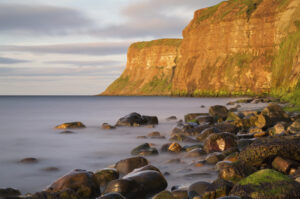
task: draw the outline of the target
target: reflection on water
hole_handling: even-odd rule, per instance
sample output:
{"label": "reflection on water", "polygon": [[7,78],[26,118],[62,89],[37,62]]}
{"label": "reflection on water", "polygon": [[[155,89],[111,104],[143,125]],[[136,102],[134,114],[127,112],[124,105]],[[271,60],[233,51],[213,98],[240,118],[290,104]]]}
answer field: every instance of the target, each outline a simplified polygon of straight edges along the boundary
{"label": "reflection on water", "polygon": [[[153,143],[159,149],[163,143],[168,143],[168,139],[136,139],[137,136],[146,135],[154,130],[160,132],[168,138],[170,132],[175,125],[175,121],[167,121],[166,117],[174,115],[181,120],[186,113],[197,112],[207,112],[209,106],[217,104],[225,104],[231,99],[227,98],[181,98],[159,97],[0,97],[0,173],[0,187],[13,187],[19,189],[24,193],[40,191],[60,176],[75,168],[85,169],[92,171],[106,167],[122,159],[130,157],[130,151],[138,145],[147,142]],[[211,181],[217,176],[212,167],[206,166],[197,168],[192,165],[194,158],[183,158],[183,154],[174,155],[168,154],[161,154],[157,156],[147,157],[153,165],[157,166],[163,173],[167,172],[171,174],[166,177],[170,186],[190,183],[197,180],[204,180]],[[113,124],[121,117],[131,112],[138,112],[142,114],[158,116],[160,123],[155,129],[141,127],[133,128],[118,128],[114,130],[104,130],[100,128],[102,123],[107,122]],[[82,121],[87,127],[86,129],[74,130],[75,134],[60,134],[61,130],[56,130],[52,127],[67,121]],[[39,161],[35,164],[23,164],[18,162],[25,157],[36,157]],[[176,158],[181,158],[181,163],[168,164],[167,161]],[[206,108],[201,108],[202,104]]]}

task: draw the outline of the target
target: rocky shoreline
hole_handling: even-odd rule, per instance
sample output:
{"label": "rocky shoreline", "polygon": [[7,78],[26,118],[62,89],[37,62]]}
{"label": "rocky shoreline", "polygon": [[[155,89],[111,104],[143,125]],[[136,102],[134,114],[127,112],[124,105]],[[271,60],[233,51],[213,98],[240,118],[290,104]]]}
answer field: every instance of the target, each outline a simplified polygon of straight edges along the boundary
{"label": "rocky shoreline", "polygon": [[[140,136],[136,139],[144,139],[149,142],[136,146],[132,146],[131,158],[121,160],[112,165],[94,172],[78,169],[74,170],[58,179],[43,191],[32,194],[21,195],[20,191],[10,188],[0,189],[0,198],[53,199],[116,199],[120,198],[135,199],[149,198],[160,199],[169,199],[228,198],[237,199],[241,198],[256,199],[264,198],[277,199],[300,198],[300,113],[286,113],[277,99],[269,98],[256,98],[235,101],[227,104],[230,108],[218,105],[209,108],[209,113],[192,113],[185,115],[184,120],[177,121],[176,115],[166,119],[177,123],[171,131],[168,141],[158,149],[155,143],[155,139],[167,139],[160,132],[154,131],[145,136]],[[156,166],[151,164],[148,157],[163,155],[163,153],[172,154],[176,157],[167,162],[178,163],[185,158],[191,159],[193,167],[202,167],[206,165],[215,165],[214,172],[218,172],[218,177],[212,182],[207,182],[203,180],[200,173],[191,174],[191,184],[168,187],[166,176],[172,175],[172,171],[168,172],[162,172]],[[115,125],[104,123],[101,127],[106,130],[111,130],[125,126],[130,127],[152,127],[159,124],[158,118],[154,116],[146,116],[136,113],[132,113],[119,119]],[[59,129],[69,129],[61,133],[72,133],[71,128],[87,128],[82,122],[72,122],[55,126]],[[240,110],[244,103],[270,103],[265,107],[258,110]],[[20,160],[21,164],[35,163],[39,160],[32,157]],[[191,144],[184,146],[182,142]]]}

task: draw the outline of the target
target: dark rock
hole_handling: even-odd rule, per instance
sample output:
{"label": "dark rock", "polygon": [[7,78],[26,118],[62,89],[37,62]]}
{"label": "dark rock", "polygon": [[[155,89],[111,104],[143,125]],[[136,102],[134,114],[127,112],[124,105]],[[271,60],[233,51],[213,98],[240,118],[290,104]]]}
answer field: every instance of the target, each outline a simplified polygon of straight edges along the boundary
{"label": "dark rock", "polygon": [[109,183],[106,187],[103,193],[103,194],[114,193],[119,193],[128,199],[136,199],[139,194],[139,184],[133,180],[129,179],[117,179],[119,180],[114,180],[110,182]]}
{"label": "dark rock", "polygon": [[235,162],[239,160],[239,152],[235,152],[225,157],[224,161],[226,161]]}
{"label": "dark rock", "polygon": [[11,198],[16,197],[22,194],[21,193],[19,190],[11,188],[4,188],[6,189],[0,188],[0,198]]}
{"label": "dark rock", "polygon": [[108,168],[106,169],[102,169],[95,172],[94,175],[96,178],[98,186],[103,187],[105,187],[110,181],[115,180],[119,178],[119,172],[115,169]]}
{"label": "dark rock", "polygon": [[247,147],[254,142],[254,139],[241,139],[237,141],[239,151],[242,151],[243,150]]}
{"label": "dark rock", "polygon": [[176,199],[171,192],[167,191],[163,191],[159,193],[152,197],[152,199]]}
{"label": "dark rock", "polygon": [[200,133],[201,134],[197,136],[196,139],[202,142],[210,135],[213,134],[220,133],[220,130],[218,128],[212,127],[210,128],[208,128],[204,130]]}
{"label": "dark rock", "polygon": [[177,120],[177,117],[175,116],[171,116],[166,119],[168,121],[174,120]]}
{"label": "dark rock", "polygon": [[134,169],[142,167],[148,165],[148,161],[145,158],[141,157],[131,157],[133,158],[129,158],[121,160],[116,163],[115,167],[119,172],[121,174],[127,174],[134,170]]}
{"label": "dark rock", "polygon": [[46,191],[38,192],[28,197],[20,197],[18,198],[29,199],[90,199],[85,196],[81,195],[83,194],[78,193],[71,189],[66,189],[61,191],[55,192],[48,192]]}
{"label": "dark rock", "polygon": [[278,156],[273,160],[272,165],[272,167],[277,170],[284,173],[289,174],[290,170],[292,167],[297,168],[297,166],[300,166],[299,163],[296,162],[288,159],[285,159],[279,156]]}
{"label": "dark rock", "polygon": [[203,149],[199,148],[195,148],[197,149],[194,149],[188,152],[188,153],[184,156],[189,158],[194,157],[200,157],[206,154],[206,153]]}
{"label": "dark rock", "polygon": [[237,114],[230,111],[229,113],[228,111],[228,115],[226,121],[236,121],[241,119]]}
{"label": "dark rock", "polygon": [[217,165],[216,166],[219,173],[219,177],[227,181],[235,183],[248,176],[256,171],[255,168],[252,167],[239,161],[233,162],[225,161],[224,161],[217,163]]}
{"label": "dark rock", "polygon": [[205,161],[209,164],[215,164],[220,161],[222,161],[225,157],[222,153],[218,152],[215,152],[210,154],[206,157]]}
{"label": "dark rock", "polygon": [[138,136],[135,138],[140,139],[147,139],[149,137],[145,136]]}
{"label": "dark rock", "polygon": [[158,152],[156,148],[152,148],[148,143],[143,143],[145,144],[140,145],[132,150],[131,153],[131,155],[139,155],[143,156],[152,155],[158,155]]}
{"label": "dark rock", "polygon": [[212,117],[208,115],[200,115],[195,118],[195,122],[199,124],[205,124],[209,123],[207,124],[212,124],[214,121],[213,117]]}
{"label": "dark rock", "polygon": [[[223,196],[225,197],[216,198],[219,199],[243,199],[237,196]],[[247,199],[246,197],[245,199]]]}
{"label": "dark rock", "polygon": [[169,140],[171,141],[184,142],[189,142],[193,143],[198,142],[198,141],[190,137],[183,134],[174,134],[174,136],[173,134]]}
{"label": "dark rock", "polygon": [[148,170],[152,171],[150,170],[160,172],[160,170],[159,169],[152,165],[148,165],[135,169],[130,173],[128,174],[135,173],[142,171],[150,171]]}
{"label": "dark rock", "polygon": [[281,156],[283,158],[291,159],[293,160],[300,161],[300,137],[288,136],[284,136],[286,137],[272,137],[256,139],[253,143],[240,152],[239,159],[247,164],[254,166],[258,166],[262,164],[263,162],[273,160],[271,159],[277,156]]}
{"label": "dark rock", "polygon": [[206,113],[190,113],[184,116],[184,121],[187,122],[196,122],[196,117],[201,116],[208,116],[208,114]]}
{"label": "dark rock", "polygon": [[27,158],[23,158],[25,159],[20,160],[20,163],[31,164],[38,163],[38,159],[37,158],[29,157]]}
{"label": "dark rock", "polygon": [[104,194],[104,195],[96,199],[126,199],[124,196],[119,193],[107,193],[109,194]]}
{"label": "dark rock", "polygon": [[219,152],[224,151],[231,148],[236,147],[237,147],[236,137],[232,134],[228,133],[219,133],[217,134],[212,134],[207,137],[204,142],[204,150],[208,153],[215,152]]}
{"label": "dark rock", "polygon": [[202,131],[212,126],[208,124],[195,125],[193,124],[185,124],[185,125],[179,128],[178,127],[173,129],[172,131],[172,135],[174,133],[181,133],[188,136],[195,136],[199,135]]}
{"label": "dark rock", "polygon": [[235,125],[228,122],[224,122],[216,124],[213,126],[217,128],[221,131],[219,132],[228,132],[234,134],[235,134],[239,131],[239,127],[238,129]]}
{"label": "dark rock", "polygon": [[208,199],[217,198],[228,195],[233,186],[233,184],[229,182],[222,179],[217,179],[212,183],[201,197],[204,199]]}
{"label": "dark rock", "polygon": [[262,111],[262,115],[266,116],[269,121],[274,125],[278,122],[282,121],[289,122],[290,120],[288,114],[284,111],[280,105],[273,103],[271,103]]}
{"label": "dark rock", "polygon": [[149,125],[154,125],[158,124],[158,118],[155,116],[143,116],[137,113],[130,113],[130,114],[125,116],[121,118],[117,121],[116,126],[132,126]]}
{"label": "dark rock", "polygon": [[109,130],[117,128],[116,127],[111,125],[107,123],[103,123],[102,125],[102,129]]}
{"label": "dark rock", "polygon": [[187,152],[191,151],[195,149],[202,149],[203,148],[203,144],[193,144],[189,145],[185,145],[183,148],[183,150]]}
{"label": "dark rock", "polygon": [[224,106],[218,105],[214,105],[216,106],[211,106],[209,109],[209,115],[211,116],[217,121],[221,119],[221,120],[225,120],[227,117],[228,113],[228,109]]}
{"label": "dark rock", "polygon": [[165,143],[167,144],[163,144],[161,147],[160,151],[163,152],[168,152],[168,150],[169,146],[173,143]]}
{"label": "dark rock", "polygon": [[48,167],[41,169],[44,171],[51,172],[55,172],[59,171],[59,168],[55,167]]}
{"label": "dark rock", "polygon": [[62,129],[75,128],[86,128],[86,126],[81,122],[71,122],[67,123],[64,123],[59,125],[54,128],[58,129]]}
{"label": "dark rock", "polygon": [[93,173],[83,170],[76,169],[78,170],[73,170],[73,171],[60,178],[52,184],[50,185],[46,191],[47,192],[53,192],[51,193],[59,192],[70,189],[70,190],[74,191],[77,196],[83,198],[89,198],[98,196],[100,194],[100,190],[95,177]]}
{"label": "dark rock", "polygon": [[150,133],[147,135],[147,136],[151,138],[160,139],[165,139],[165,136],[163,136],[159,133],[161,132],[155,131]]}
{"label": "dark rock", "polygon": [[254,199],[262,199],[266,198],[275,199],[300,198],[300,184],[296,182],[292,179],[278,172],[271,169],[265,169],[256,172],[237,183],[233,188],[229,194],[242,197],[246,197]]}
{"label": "dark rock", "polygon": [[210,183],[202,181],[198,181],[200,182],[196,182],[190,185],[188,189],[188,194],[189,198],[194,198],[196,196],[202,196],[208,189],[211,185]]}
{"label": "dark rock", "polygon": [[188,199],[188,191],[184,189],[175,189],[177,190],[173,190],[172,193],[175,199]]}
{"label": "dark rock", "polygon": [[64,131],[60,132],[60,134],[74,134],[74,132],[72,131]]}

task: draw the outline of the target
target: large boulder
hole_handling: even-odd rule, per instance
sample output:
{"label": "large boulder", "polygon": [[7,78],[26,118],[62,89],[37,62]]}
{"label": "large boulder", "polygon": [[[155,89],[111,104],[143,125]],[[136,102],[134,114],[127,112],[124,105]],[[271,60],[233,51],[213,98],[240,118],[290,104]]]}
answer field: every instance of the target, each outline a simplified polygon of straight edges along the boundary
{"label": "large boulder", "polygon": [[228,113],[228,109],[224,106],[218,105],[214,105],[216,106],[211,106],[209,109],[209,115],[215,119],[216,120],[225,120],[227,117]]}
{"label": "large boulder", "polygon": [[207,153],[217,152],[221,152],[229,149],[235,147],[237,147],[236,136],[232,134],[228,133],[221,133],[215,134],[215,133],[210,135],[205,139],[204,144],[204,149],[206,152]]}
{"label": "large boulder", "polygon": [[81,122],[70,122],[68,123],[64,123],[56,126],[55,128],[58,129],[63,129],[78,128],[86,128],[86,126]]}
{"label": "large boulder", "polygon": [[154,125],[158,124],[158,118],[155,116],[143,116],[135,112],[134,113],[130,113],[130,114],[125,116],[121,118],[117,121],[116,126],[133,126],[150,125]]}
{"label": "large boulder", "polygon": [[124,159],[117,162],[115,166],[115,167],[120,173],[121,174],[127,174],[134,170],[134,169],[142,167],[148,165],[148,160],[142,157],[132,157],[130,158]]}
{"label": "large boulder", "polygon": [[46,192],[50,192],[54,193],[57,192],[61,192],[65,190],[72,190],[76,195],[77,196],[81,198],[91,198],[99,195],[100,194],[100,190],[98,185],[97,180],[92,172],[90,172],[83,170],[76,169],[62,177],[49,186]]}
{"label": "large boulder", "polygon": [[273,103],[272,103],[267,106],[267,107],[263,109],[262,114],[262,115],[266,116],[269,121],[274,125],[278,122],[283,121],[289,122],[290,120],[288,114],[284,111],[280,105]]}
{"label": "large boulder", "polygon": [[103,192],[105,194],[114,193],[118,193],[122,195],[128,199],[134,199],[138,196],[139,192],[139,184],[137,184],[134,180],[126,179],[118,179],[110,182],[106,187]]}
{"label": "large boulder", "polygon": [[97,170],[94,174],[94,176],[95,176],[97,180],[98,186],[103,187],[104,187],[111,181],[119,178],[119,172],[115,169],[110,168],[106,168],[106,169]]}
{"label": "large boulder", "polygon": [[124,196],[119,193],[107,193],[109,194],[104,194],[104,195],[96,199],[126,199]]}
{"label": "large boulder", "polygon": [[138,155],[143,156],[154,155],[158,155],[158,152],[156,148],[151,147],[149,143],[145,143],[143,144],[142,144],[138,146],[131,151],[131,155]]}
{"label": "large boulder", "polygon": [[300,118],[298,119],[291,124],[288,128],[288,131],[291,133],[295,133],[293,134],[298,133],[300,132]]}
{"label": "large boulder", "polygon": [[288,136],[284,136],[286,137],[270,137],[257,139],[250,145],[240,152],[239,157],[239,159],[247,164],[254,166],[259,166],[264,162],[269,161],[276,157],[276,156],[280,156],[283,158],[285,158],[293,160],[300,161],[300,137]]}
{"label": "large boulder", "polygon": [[248,198],[257,199],[287,199],[300,198],[300,184],[295,181],[289,177],[281,173],[271,169],[265,169],[256,172],[237,183],[233,188],[230,193],[232,195]]}

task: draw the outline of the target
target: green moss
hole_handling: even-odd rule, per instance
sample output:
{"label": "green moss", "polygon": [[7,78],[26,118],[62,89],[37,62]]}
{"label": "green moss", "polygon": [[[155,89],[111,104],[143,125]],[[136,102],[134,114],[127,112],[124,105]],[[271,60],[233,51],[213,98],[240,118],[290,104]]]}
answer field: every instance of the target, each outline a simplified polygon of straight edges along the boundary
{"label": "green moss", "polygon": [[107,89],[110,93],[117,92],[123,89],[128,85],[129,81],[129,77],[127,76],[123,77],[125,76],[122,76],[120,77],[111,84]]}
{"label": "green moss", "polygon": [[222,3],[220,3],[214,6],[210,7],[209,7],[201,11],[197,19],[196,20],[197,23],[199,23],[213,16],[217,11],[219,7]]}
{"label": "green moss", "polygon": [[171,90],[171,83],[169,79],[164,77],[159,78],[155,77],[153,79],[142,87],[141,92],[144,94],[165,94],[170,92]]}
{"label": "green moss", "polygon": [[137,42],[132,44],[131,47],[139,49],[141,49],[154,46],[162,46],[160,45],[168,46],[172,46],[179,47],[182,41],[182,39],[160,39],[158,40],[149,41]]}
{"label": "green moss", "polygon": [[300,26],[300,21],[298,20],[294,22],[295,25],[299,32]]}
{"label": "green moss", "polygon": [[251,175],[241,180],[238,184],[243,185],[250,185],[248,184],[255,185],[259,185],[263,183],[272,183],[280,181],[292,181],[292,179],[285,175],[281,173],[271,169],[265,169],[254,173]]}

